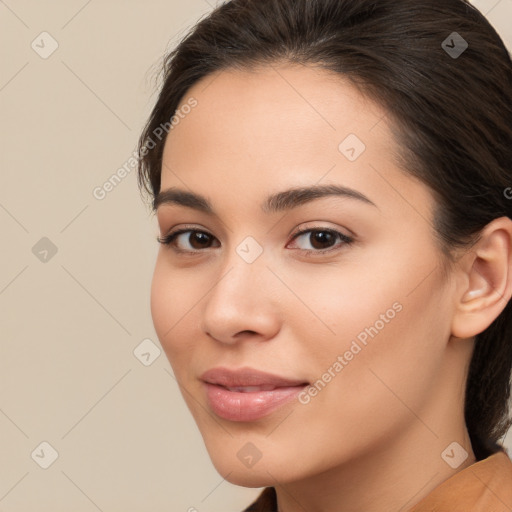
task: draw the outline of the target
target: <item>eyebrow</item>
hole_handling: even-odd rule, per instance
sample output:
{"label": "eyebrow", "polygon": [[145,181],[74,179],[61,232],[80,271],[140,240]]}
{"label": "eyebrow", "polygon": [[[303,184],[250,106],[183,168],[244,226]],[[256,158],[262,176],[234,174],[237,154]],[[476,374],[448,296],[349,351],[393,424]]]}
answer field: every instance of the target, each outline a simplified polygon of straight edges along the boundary
{"label": "eyebrow", "polygon": [[[360,201],[378,208],[376,204],[363,194],[356,190],[344,186],[330,184],[332,185],[319,185],[307,187],[301,187],[285,190],[268,196],[261,206],[262,211],[268,214],[275,213],[292,209],[317,199],[332,196],[336,196]],[[156,210],[159,206],[167,204],[174,204],[179,205],[200,211],[209,215],[218,216],[209,200],[205,196],[173,187],[158,193],[153,202],[153,209]]]}

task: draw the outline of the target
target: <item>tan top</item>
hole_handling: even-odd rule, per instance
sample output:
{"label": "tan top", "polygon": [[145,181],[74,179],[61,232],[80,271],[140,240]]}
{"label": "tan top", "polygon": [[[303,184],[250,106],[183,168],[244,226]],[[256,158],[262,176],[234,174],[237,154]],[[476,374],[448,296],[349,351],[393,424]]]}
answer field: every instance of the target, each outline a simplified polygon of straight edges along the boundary
{"label": "tan top", "polygon": [[[505,449],[501,448],[500,450],[484,459],[476,462],[446,480],[435,488],[411,509],[406,512],[512,512],[512,462]],[[277,512],[277,502],[274,488],[268,487],[263,491],[255,502],[243,512]]]}

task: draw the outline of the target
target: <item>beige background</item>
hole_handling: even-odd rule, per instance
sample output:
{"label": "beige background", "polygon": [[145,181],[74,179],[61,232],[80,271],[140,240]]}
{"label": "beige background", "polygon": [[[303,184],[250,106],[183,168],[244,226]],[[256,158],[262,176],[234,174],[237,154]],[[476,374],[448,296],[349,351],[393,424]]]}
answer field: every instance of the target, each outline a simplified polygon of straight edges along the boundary
{"label": "beige background", "polygon": [[[0,0],[0,121],[2,129],[0,208],[1,251],[0,261],[0,512],[189,511],[233,512],[241,510],[259,494],[259,490],[239,488],[224,481],[211,464],[201,438],[181,396],[153,328],[149,306],[149,292],[156,252],[157,223],[139,197],[134,167],[129,164],[139,134],[156,97],[153,77],[161,58],[195,22],[214,7],[214,0],[137,0],[76,0],[58,1]],[[512,49],[512,0],[484,0],[476,2]],[[92,195],[125,163],[129,174],[101,200]],[[51,462],[52,449],[40,443],[48,442],[59,455],[46,470],[40,466]],[[139,350],[145,355],[137,358],[133,351],[147,339]],[[56,51],[44,59],[53,45],[58,44]],[[512,450],[512,434],[504,442]]]}

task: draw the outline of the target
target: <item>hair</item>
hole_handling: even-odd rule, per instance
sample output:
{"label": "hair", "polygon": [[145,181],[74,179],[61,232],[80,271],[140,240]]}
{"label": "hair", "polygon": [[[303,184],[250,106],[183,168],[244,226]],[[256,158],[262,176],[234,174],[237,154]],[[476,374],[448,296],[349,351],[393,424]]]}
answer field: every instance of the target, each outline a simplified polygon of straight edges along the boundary
{"label": "hair", "polygon": [[[466,0],[232,0],[218,7],[200,21],[163,60],[161,91],[139,140],[138,184],[155,199],[160,190],[163,148],[166,138],[151,138],[174,117],[187,91],[200,80],[216,72],[232,69],[249,70],[281,61],[319,67],[349,81],[363,94],[385,108],[391,130],[399,148],[400,169],[429,187],[435,200],[433,232],[447,268],[454,264],[454,249],[469,247],[477,241],[481,231],[492,220],[503,216],[512,217],[512,203],[505,191],[512,183],[512,59],[499,35],[482,14]],[[476,336],[466,384],[464,411],[466,424],[477,461],[502,448],[496,443],[510,429],[509,406],[512,365],[512,300],[486,330]],[[450,55],[445,40],[452,48],[456,31],[469,45],[461,55]]]}

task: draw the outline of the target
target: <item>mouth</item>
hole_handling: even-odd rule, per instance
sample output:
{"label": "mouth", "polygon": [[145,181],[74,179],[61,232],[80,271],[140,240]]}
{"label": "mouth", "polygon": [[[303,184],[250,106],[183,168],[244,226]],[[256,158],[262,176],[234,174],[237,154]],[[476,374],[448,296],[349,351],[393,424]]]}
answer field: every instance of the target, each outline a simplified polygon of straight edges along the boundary
{"label": "mouth", "polygon": [[208,404],[212,412],[220,417],[231,421],[244,422],[254,421],[265,417],[293,400],[303,390],[310,384],[304,380],[287,378],[246,367],[238,370],[233,370],[226,368],[215,368],[206,372],[201,376]]}
{"label": "mouth", "polygon": [[268,391],[280,387],[288,387],[309,384],[303,379],[296,379],[284,377],[279,375],[261,371],[250,367],[245,367],[237,369],[232,369],[225,367],[216,367],[205,372],[201,375],[200,379],[208,383],[233,389],[238,388],[251,391],[251,388],[258,388],[254,391]]}
{"label": "mouth", "polygon": [[267,391],[272,391],[279,388],[277,387],[279,386],[269,385],[262,385],[260,386],[238,386],[234,387],[220,386],[232,392],[248,393],[252,392]]}

